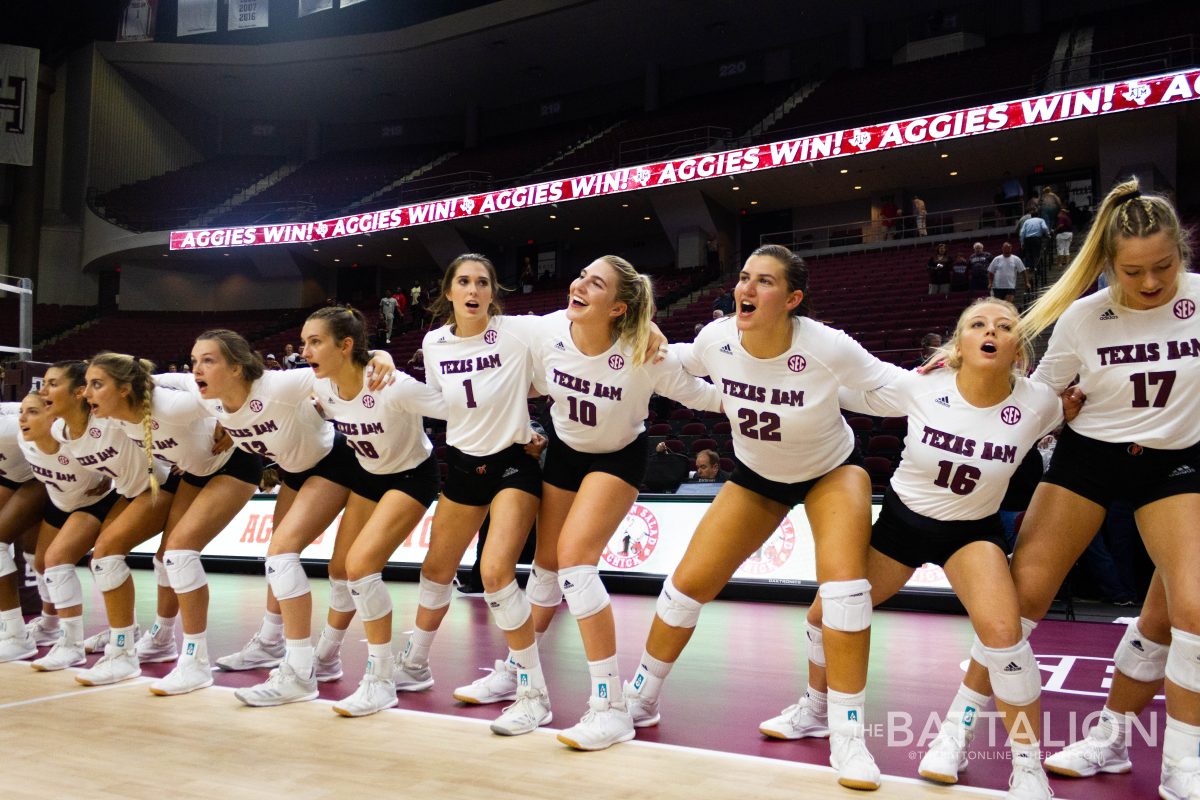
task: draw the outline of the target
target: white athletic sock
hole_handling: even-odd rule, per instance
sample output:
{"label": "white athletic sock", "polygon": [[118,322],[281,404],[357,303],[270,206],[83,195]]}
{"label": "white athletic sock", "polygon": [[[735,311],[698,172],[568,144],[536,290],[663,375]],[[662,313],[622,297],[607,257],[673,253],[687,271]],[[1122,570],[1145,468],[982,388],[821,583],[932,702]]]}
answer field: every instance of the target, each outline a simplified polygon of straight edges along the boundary
{"label": "white athletic sock", "polygon": [[61,618],[61,622],[64,632],[62,640],[64,644],[75,645],[81,645],[83,638],[83,620],[81,615],[74,617]]}
{"label": "white athletic sock", "polygon": [[286,642],[285,660],[301,678],[307,678],[312,676],[315,651],[310,639],[294,640],[289,638]]}
{"label": "white athletic sock", "polygon": [[1029,744],[1014,742],[1010,745],[1014,770],[1021,767],[1029,769],[1042,769],[1041,764],[1042,760],[1040,746],[1037,742]]}
{"label": "white athletic sock", "polygon": [[979,713],[986,709],[990,698],[971,689],[964,684],[960,684],[957,692],[948,710],[946,717],[946,722],[956,725],[970,736],[974,735],[975,726],[979,718]]}
{"label": "white athletic sock", "polygon": [[518,686],[527,685],[534,689],[545,690],[546,684],[543,672],[540,665],[540,659],[536,642],[527,648],[510,652],[509,658],[516,666],[517,670]]}
{"label": "white athletic sock", "polygon": [[589,673],[591,677],[592,695],[615,704],[623,701],[623,693],[619,676],[619,671],[616,654],[606,659],[588,662]]}
{"label": "white athletic sock", "polygon": [[155,622],[150,632],[153,638],[157,641],[162,642],[174,637],[175,617],[168,618],[156,615]]}
{"label": "white athletic sock", "polygon": [[15,636],[21,633],[23,629],[23,615],[19,605],[17,608],[8,610],[0,611],[0,633],[6,636]]}
{"label": "white athletic sock", "polygon": [[126,627],[111,627],[110,644],[115,647],[122,649],[128,652],[132,652],[136,646],[136,624]]}
{"label": "white athletic sock", "polygon": [[809,708],[814,715],[820,717],[828,717],[829,710],[828,705],[828,693],[815,690],[812,686],[806,686],[805,695],[808,699]]}
{"label": "white athletic sock", "polygon": [[437,631],[426,631],[415,626],[403,652],[402,659],[403,664],[421,667],[428,665],[430,650]]}
{"label": "white athletic sock", "polygon": [[664,680],[668,677],[674,663],[662,661],[651,656],[648,651],[644,651],[631,684],[633,690],[648,700],[652,701],[658,697]]}
{"label": "white athletic sock", "polygon": [[283,626],[283,622],[281,614],[276,614],[266,611],[264,615],[262,624],[260,628],[260,640],[267,643],[277,643],[282,640],[284,635]]}
{"label": "white athletic sock", "polygon": [[368,659],[366,672],[382,678],[391,678],[394,667],[394,662],[390,642],[377,644],[367,643]]}
{"label": "white athletic sock", "polygon": [[316,657],[321,660],[327,660],[336,656],[341,647],[347,631],[339,629],[326,625],[316,645]]}
{"label": "white athletic sock", "polygon": [[1106,741],[1111,741],[1116,747],[1125,746],[1130,726],[1129,716],[1113,711],[1105,704],[1096,726],[1098,730],[1104,737]]}
{"label": "white athletic sock", "polygon": [[1166,725],[1163,742],[1163,758],[1177,763],[1183,759],[1190,757],[1195,758],[1200,756],[1200,726],[1191,725],[1178,720],[1168,715]]}
{"label": "white athletic sock", "polygon": [[828,720],[831,731],[835,733],[851,733],[854,726],[861,730],[864,724],[865,698],[865,690],[852,694],[848,694],[829,689],[827,693],[828,701]]}
{"label": "white athletic sock", "polygon": [[202,631],[197,633],[191,634],[185,632],[183,636],[183,648],[179,659],[187,658],[202,659],[207,660],[208,656],[206,631]]}
{"label": "white athletic sock", "polygon": [[60,626],[60,618],[58,614],[54,614],[48,613],[43,610],[41,614],[42,620],[41,626],[43,630],[48,631],[58,630]]}

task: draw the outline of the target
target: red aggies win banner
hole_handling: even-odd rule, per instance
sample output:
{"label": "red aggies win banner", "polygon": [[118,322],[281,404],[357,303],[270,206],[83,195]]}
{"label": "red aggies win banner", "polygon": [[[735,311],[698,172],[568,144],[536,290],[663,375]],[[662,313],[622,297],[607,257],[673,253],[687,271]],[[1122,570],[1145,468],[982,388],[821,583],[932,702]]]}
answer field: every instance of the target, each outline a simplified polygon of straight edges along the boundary
{"label": "red aggies win banner", "polygon": [[170,234],[171,250],[218,248],[313,242],[383,230],[390,230],[587,198],[708,179],[914,145],[1166,105],[1200,98],[1200,70],[1193,70],[1085,88],[777,142],[489,192],[307,223],[175,231]]}

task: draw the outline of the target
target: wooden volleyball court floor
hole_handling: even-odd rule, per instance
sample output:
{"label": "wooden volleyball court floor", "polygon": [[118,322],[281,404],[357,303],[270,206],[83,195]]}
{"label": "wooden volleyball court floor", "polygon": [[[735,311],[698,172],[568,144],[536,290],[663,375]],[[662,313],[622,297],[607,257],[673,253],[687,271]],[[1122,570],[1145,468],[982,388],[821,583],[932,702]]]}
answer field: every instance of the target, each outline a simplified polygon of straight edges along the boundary
{"label": "wooden volleyball court floor", "polygon": [[[638,732],[636,740],[599,753],[576,753],[556,742],[553,731],[574,724],[584,710],[589,683],[578,631],[564,608],[540,645],[556,717],[550,727],[522,737],[496,737],[486,727],[502,706],[466,706],[451,698],[453,689],[474,679],[503,652],[503,641],[480,598],[455,598],[432,651],[435,686],[423,693],[401,694],[398,708],[367,718],[345,719],[332,712],[330,702],[354,691],[366,658],[361,624],[352,624],[343,650],[344,678],[323,685],[319,701],[264,709],[244,707],[231,690],[265,679],[265,672],[216,673],[216,687],[166,699],[150,695],[145,684],[168,671],[171,664],[145,665],[142,678],[109,687],[86,688],[74,682],[74,671],[38,674],[22,661],[0,665],[0,781],[0,798],[327,798],[385,793],[422,798],[847,798],[857,794],[836,785],[825,740],[777,741],[761,736],[756,725],[797,700],[805,671],[804,605],[719,601],[705,608],[697,633],[664,687],[661,724]],[[968,768],[957,787],[940,787],[917,778],[916,766],[957,686],[972,633],[964,617],[885,611],[875,614],[866,718],[871,748],[885,776],[878,798],[998,797],[1008,785],[1007,749],[998,719],[981,721]],[[1116,624],[1046,621],[1032,637],[1042,670],[1049,752],[1081,736],[1101,703],[1111,672],[1111,653],[1124,628]],[[1056,797],[1125,798],[1155,796],[1165,712],[1160,698],[1142,714],[1132,747],[1133,773],[1080,780],[1051,779]],[[213,575],[209,642],[213,657],[234,651],[254,632],[261,618],[265,581],[255,576]],[[653,614],[654,597],[615,596],[622,675],[631,676]],[[416,584],[392,583],[398,648],[415,610]],[[140,621],[153,621],[153,575],[135,569]],[[84,574],[86,627],[89,634],[103,626],[100,597]],[[314,579],[315,606],[323,609],[327,583]]]}

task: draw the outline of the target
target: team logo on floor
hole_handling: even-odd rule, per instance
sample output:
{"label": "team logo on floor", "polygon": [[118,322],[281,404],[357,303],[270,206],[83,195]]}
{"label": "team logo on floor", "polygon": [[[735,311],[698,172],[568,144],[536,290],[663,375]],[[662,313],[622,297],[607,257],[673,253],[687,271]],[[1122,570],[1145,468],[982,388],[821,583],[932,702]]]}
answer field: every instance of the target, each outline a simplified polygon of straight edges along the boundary
{"label": "team logo on floor", "polygon": [[618,355],[613,355],[608,360],[609,367],[614,370],[619,370],[623,368],[625,362],[622,356]]}
{"label": "team logo on floor", "polygon": [[791,356],[788,360],[787,364],[790,371],[798,373],[803,371],[807,365],[806,359],[801,355],[797,354]]}
{"label": "team logo on floor", "polygon": [[738,570],[739,575],[764,575],[772,573],[785,565],[790,559],[795,550],[797,538],[792,521],[785,517],[769,538],[750,557],[746,559]]}
{"label": "team logo on floor", "polygon": [[1175,316],[1180,319],[1189,319],[1194,315],[1196,308],[1195,304],[1192,300],[1184,298],[1176,302],[1173,309]]}
{"label": "team logo on floor", "polygon": [[614,535],[609,541],[602,554],[603,561],[615,569],[632,569],[646,562],[656,548],[660,534],[658,520],[651,510],[639,504],[634,504]]}
{"label": "team logo on floor", "polygon": [[484,337],[484,341],[488,344],[494,344],[497,340],[498,336],[496,331],[490,329],[485,332]]}

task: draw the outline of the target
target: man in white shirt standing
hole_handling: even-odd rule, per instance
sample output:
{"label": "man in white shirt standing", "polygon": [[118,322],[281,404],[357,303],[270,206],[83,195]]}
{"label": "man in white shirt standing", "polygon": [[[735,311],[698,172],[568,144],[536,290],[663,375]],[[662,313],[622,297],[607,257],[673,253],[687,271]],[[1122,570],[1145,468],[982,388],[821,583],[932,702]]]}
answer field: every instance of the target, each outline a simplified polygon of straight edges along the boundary
{"label": "man in white shirt standing", "polygon": [[1025,220],[1019,230],[1019,235],[1023,255],[1028,267],[1044,277],[1041,271],[1041,258],[1044,251],[1044,245],[1051,237],[1051,233],[1047,224],[1041,216],[1035,214]]}
{"label": "man in white shirt standing", "polygon": [[988,289],[993,297],[1001,298],[1010,302],[1014,302],[1016,285],[1016,276],[1019,272],[1023,277],[1026,293],[1031,289],[1029,277],[1024,264],[1020,258],[1012,254],[1012,244],[1006,241],[1002,246],[1002,254],[993,259],[988,268]]}

